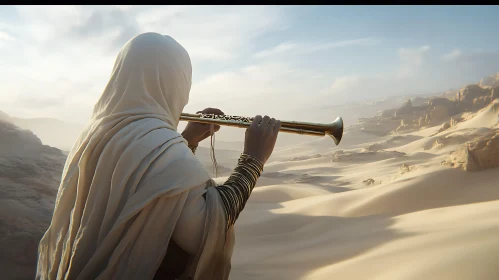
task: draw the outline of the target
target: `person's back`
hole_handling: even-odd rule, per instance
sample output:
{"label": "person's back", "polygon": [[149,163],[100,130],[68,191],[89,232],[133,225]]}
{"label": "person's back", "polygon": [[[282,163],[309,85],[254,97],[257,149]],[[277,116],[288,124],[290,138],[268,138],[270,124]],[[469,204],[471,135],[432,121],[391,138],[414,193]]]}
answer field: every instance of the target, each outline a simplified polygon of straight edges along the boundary
{"label": "person's back", "polygon": [[[95,106],[91,120],[75,144],[68,157],[63,173],[51,225],[40,242],[37,272],[37,279],[227,279],[230,271],[230,260],[234,243],[233,226],[263,169],[263,165],[272,152],[280,126],[279,121],[258,115],[246,134],[245,149],[233,173],[224,185],[216,186],[193,153],[198,143],[210,135],[210,126],[190,123],[182,134],[176,132],[181,113],[188,100],[192,71],[188,53],[171,37],[147,32],[134,38],[125,45],[118,56],[109,83]],[[208,107],[205,112],[223,112]]]}

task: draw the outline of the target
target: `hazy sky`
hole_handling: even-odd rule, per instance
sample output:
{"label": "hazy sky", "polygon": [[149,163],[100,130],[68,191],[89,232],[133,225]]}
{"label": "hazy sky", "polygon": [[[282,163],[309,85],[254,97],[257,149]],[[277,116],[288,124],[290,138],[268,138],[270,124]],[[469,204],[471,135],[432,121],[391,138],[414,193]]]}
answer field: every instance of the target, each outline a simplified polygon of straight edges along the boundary
{"label": "hazy sky", "polygon": [[306,109],[352,101],[398,94],[428,93],[461,86],[499,71],[498,6],[401,6],[397,7],[369,6],[162,6],[49,6],[31,7],[0,6],[0,109],[14,116],[35,117],[52,117],[84,124],[90,115],[93,105],[103,90],[120,47],[135,34],[151,31],[171,35],[188,50],[193,64],[193,84],[190,101],[185,111],[192,112],[208,106],[219,107],[227,113],[242,115],[266,114],[287,117],[298,108]]}

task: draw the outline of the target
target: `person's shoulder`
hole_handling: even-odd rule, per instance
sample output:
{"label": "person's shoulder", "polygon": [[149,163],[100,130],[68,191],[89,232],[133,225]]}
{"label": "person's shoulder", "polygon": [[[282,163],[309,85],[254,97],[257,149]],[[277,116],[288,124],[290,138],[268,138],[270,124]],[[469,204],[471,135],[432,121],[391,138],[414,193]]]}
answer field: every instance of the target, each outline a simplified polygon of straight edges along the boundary
{"label": "person's shoulder", "polygon": [[196,174],[196,176],[201,175],[209,177],[208,174],[201,163],[184,142],[181,141],[176,143],[170,144],[166,147],[159,147],[159,149],[164,149],[151,163],[146,174],[146,178],[154,177],[160,173],[166,172],[182,176],[186,174]]}
{"label": "person's shoulder", "polygon": [[192,153],[191,149],[187,145],[187,144],[183,142],[179,142],[172,145],[167,149],[172,149],[172,151],[169,155],[166,152],[166,156],[171,157],[170,159],[174,165],[188,166],[191,168],[202,168],[204,171],[204,168],[201,163],[196,156]]}
{"label": "person's shoulder", "polygon": [[164,151],[161,156],[166,157],[168,157],[169,161],[176,161],[189,160],[196,159],[195,155],[194,155],[190,149],[184,141],[179,141],[173,144],[164,144],[169,146],[164,150]]}

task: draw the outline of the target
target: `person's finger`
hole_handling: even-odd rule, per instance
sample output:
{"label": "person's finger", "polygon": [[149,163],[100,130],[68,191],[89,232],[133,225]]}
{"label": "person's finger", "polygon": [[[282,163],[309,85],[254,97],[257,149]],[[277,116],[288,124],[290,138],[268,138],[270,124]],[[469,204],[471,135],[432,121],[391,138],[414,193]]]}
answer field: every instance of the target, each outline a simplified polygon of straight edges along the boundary
{"label": "person's finger", "polygon": [[274,128],[274,127],[276,123],[276,122],[275,118],[271,118],[269,122],[269,126],[270,128]]}
{"label": "person's finger", "polygon": [[262,120],[262,116],[260,115],[258,115],[254,117],[253,120],[252,125],[251,123],[250,128],[254,128],[258,127],[258,126]]}
{"label": "person's finger", "polygon": [[201,114],[199,113],[206,114],[211,114],[211,108],[206,108],[202,110],[197,112],[197,114]]}
{"label": "person's finger", "polygon": [[224,115],[223,111],[222,111],[219,109],[215,109],[213,110],[214,114],[219,115]]}
{"label": "person's finger", "polygon": [[216,113],[221,110],[219,110],[215,108],[206,108],[204,111],[211,114],[216,114]]}
{"label": "person's finger", "polygon": [[220,129],[222,127],[218,125],[215,125],[214,129],[217,133]]}
{"label": "person's finger", "polygon": [[266,115],[265,115],[262,120],[260,124],[262,126],[268,126],[270,119],[270,117]]}
{"label": "person's finger", "polygon": [[201,112],[208,114],[223,115],[224,115],[224,114],[221,110],[217,108],[212,108],[210,107],[205,109]]}
{"label": "person's finger", "polygon": [[281,122],[280,120],[276,120],[274,127],[274,131],[278,132],[280,130],[281,126]]}

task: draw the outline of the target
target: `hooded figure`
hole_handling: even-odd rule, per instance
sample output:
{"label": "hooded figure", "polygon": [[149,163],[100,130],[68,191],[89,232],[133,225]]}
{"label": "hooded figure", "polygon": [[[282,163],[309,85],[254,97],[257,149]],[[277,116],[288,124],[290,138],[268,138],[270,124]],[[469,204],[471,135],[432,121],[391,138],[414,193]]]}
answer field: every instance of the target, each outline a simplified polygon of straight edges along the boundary
{"label": "hooded figure", "polygon": [[[75,143],[66,161],[51,223],[40,243],[36,279],[153,279],[160,266],[171,261],[165,256],[181,219],[186,228],[191,220],[197,222],[199,240],[194,242],[192,255],[180,279],[227,279],[230,271],[230,260],[234,243],[233,228],[228,224],[222,196],[201,164],[188,147],[186,141],[176,130],[182,112],[189,99],[192,71],[189,55],[183,47],[172,38],[155,33],[144,33],[130,40],[121,50],[115,63],[110,80],[94,108],[91,119]],[[198,197],[200,193],[204,198],[202,211],[184,209],[191,196]]]}

